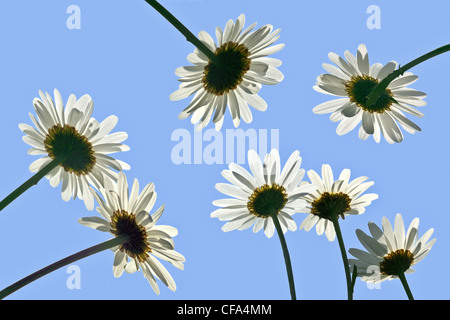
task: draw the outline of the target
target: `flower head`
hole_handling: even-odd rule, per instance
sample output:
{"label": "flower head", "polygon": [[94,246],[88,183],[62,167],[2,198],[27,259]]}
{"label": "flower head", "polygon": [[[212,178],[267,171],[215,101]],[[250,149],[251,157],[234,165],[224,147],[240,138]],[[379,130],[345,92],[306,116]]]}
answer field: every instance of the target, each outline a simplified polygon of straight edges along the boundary
{"label": "flower head", "polygon": [[217,190],[234,198],[217,200],[212,203],[220,208],[211,213],[211,217],[218,218],[223,221],[228,221],[221,229],[226,232],[237,229],[242,230],[246,229],[253,225],[253,232],[258,232],[263,228],[267,237],[272,237],[274,233],[274,224],[270,215],[276,213],[284,234],[287,230],[294,231],[298,228],[291,216],[303,209],[306,203],[302,198],[315,189],[312,185],[299,186],[305,171],[299,168],[302,160],[298,151],[293,152],[281,172],[280,158],[277,150],[273,149],[264,159],[263,164],[255,150],[248,150],[248,160],[251,173],[239,165],[234,163],[229,164],[229,170],[224,170],[221,175],[232,184],[222,183],[215,184]]}
{"label": "flower head", "polygon": [[300,225],[300,229],[304,229],[308,232],[315,224],[317,234],[321,236],[324,232],[329,241],[334,241],[336,234],[331,215],[335,215],[344,219],[348,215],[358,215],[364,212],[366,206],[370,205],[372,201],[378,198],[377,194],[371,193],[362,195],[368,188],[374,184],[373,182],[364,182],[369,178],[362,176],[350,181],[350,169],[344,169],[340,174],[338,180],[334,180],[332,169],[328,164],[322,165],[322,178],[313,170],[309,170],[307,174],[311,181],[310,182],[318,188],[304,198],[307,203],[304,212],[309,214]]}
{"label": "flower head", "polygon": [[429,240],[435,229],[430,229],[418,240],[418,233],[419,219],[415,218],[410,224],[406,233],[403,220],[401,214],[396,214],[394,227],[393,229],[387,217],[383,217],[382,222],[382,231],[375,223],[371,222],[368,225],[371,236],[368,235],[361,230],[357,229],[356,234],[361,243],[368,252],[353,248],[349,249],[349,253],[353,255],[356,259],[348,259],[352,270],[355,265],[357,268],[357,274],[363,281],[376,283],[397,278],[399,273],[411,273],[415,271],[412,268],[429,253],[436,239]]}
{"label": "flower head", "polygon": [[113,169],[120,171],[129,169],[129,165],[108,155],[120,151],[128,151],[129,147],[121,143],[128,138],[125,132],[109,134],[116,124],[118,120],[116,116],[111,116],[100,123],[91,116],[93,109],[93,103],[90,95],[83,95],[78,101],[73,93],[67,101],[65,109],[59,90],[54,89],[55,102],[49,94],[39,91],[40,98],[35,98],[33,103],[37,118],[30,113],[29,115],[35,127],[25,124],[19,124],[20,130],[24,132],[23,141],[33,147],[27,152],[32,155],[44,155],[32,163],[29,168],[32,173],[40,170],[56,158],[64,159],[60,164],[46,175],[52,187],[56,187],[62,180],[62,197],[66,202],[72,197],[84,200],[86,207],[91,211],[94,207],[94,200],[88,186],[98,188],[103,186],[106,180],[117,180],[117,173]]}
{"label": "flower head", "polygon": [[266,103],[258,94],[262,84],[274,85],[279,83],[285,76],[277,69],[281,64],[280,60],[266,57],[284,48],[284,43],[269,47],[279,38],[280,29],[273,31],[273,25],[266,25],[253,32],[256,22],[244,30],[245,17],[242,13],[235,22],[229,20],[224,29],[216,27],[217,44],[207,32],[203,31],[199,32],[199,38],[214,54],[217,58],[217,62],[212,62],[197,48],[186,58],[194,65],[177,68],[175,72],[181,82],[179,89],[170,95],[170,100],[181,100],[195,93],[191,102],[179,115],[179,119],[184,119],[192,115],[191,122],[194,124],[198,123],[197,129],[199,130],[206,126],[212,117],[217,130],[221,129],[227,105],[230,111],[235,127],[239,126],[241,117],[246,123],[252,122],[252,115],[249,105],[260,111],[265,111],[267,107]]}
{"label": "flower head", "polygon": [[160,291],[155,278],[161,280],[170,290],[175,291],[176,287],[174,280],[165,267],[159,262],[157,258],[167,261],[179,269],[183,270],[185,257],[174,250],[174,242],[172,238],[178,234],[177,229],[171,226],[163,225],[155,225],[165,209],[163,204],[153,215],[149,214],[156,200],[156,193],[152,183],[145,186],[139,194],[139,181],[135,179],[130,192],[125,174],[120,171],[117,183],[107,183],[105,187],[100,188],[101,196],[91,188],[91,191],[100,205],[96,210],[104,217],[87,217],[79,219],[80,224],[102,231],[110,233],[115,236],[128,235],[131,239],[123,244],[114,248],[114,256],[113,273],[115,277],[120,277],[124,271],[130,274],[142,269],[144,276],[158,295]]}
{"label": "flower head", "polygon": [[358,48],[356,58],[349,51],[345,52],[345,60],[332,52],[328,53],[329,59],[338,66],[324,63],[323,68],[330,73],[318,76],[314,89],[319,92],[330,95],[345,97],[322,103],[314,108],[313,112],[319,114],[331,113],[330,119],[334,122],[340,121],[336,131],[338,135],[344,135],[351,131],[360,123],[359,137],[365,141],[371,134],[376,142],[380,142],[380,132],[388,143],[401,142],[404,138],[399,126],[411,134],[422,129],[406,117],[404,112],[421,118],[423,114],[413,107],[425,106],[426,102],[422,99],[426,97],[425,93],[407,87],[419,78],[408,71],[391,82],[373,106],[367,104],[367,97],[373,88],[377,84],[397,68],[397,62],[391,61],[384,66],[377,62],[370,67],[367,49],[362,43]]}

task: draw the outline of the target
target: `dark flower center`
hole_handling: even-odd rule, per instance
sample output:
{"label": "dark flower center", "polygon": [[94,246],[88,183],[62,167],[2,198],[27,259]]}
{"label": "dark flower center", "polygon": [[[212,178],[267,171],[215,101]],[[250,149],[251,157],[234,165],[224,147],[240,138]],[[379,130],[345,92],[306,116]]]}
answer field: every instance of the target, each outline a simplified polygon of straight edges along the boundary
{"label": "dark flower center", "polygon": [[364,75],[362,76],[352,76],[351,80],[345,85],[350,101],[354,102],[358,106],[364,110],[372,113],[376,112],[378,113],[382,113],[387,110],[389,110],[393,102],[393,96],[391,91],[387,89],[382,93],[374,104],[370,106],[367,105],[367,97],[372,90],[378,83],[380,81],[370,76]]}
{"label": "dark flower center", "polygon": [[78,132],[74,127],[67,125],[62,126],[58,124],[50,128],[44,141],[45,150],[47,151],[49,156],[53,159],[60,157],[64,159],[60,165],[64,168],[65,171],[73,173],[79,176],[87,174],[91,172],[96,162],[92,145],[86,137]]}
{"label": "dark flower center", "polygon": [[287,196],[285,188],[274,183],[270,186],[266,184],[265,185],[254,190],[253,194],[249,198],[247,205],[249,212],[254,215],[261,218],[267,218],[273,212],[279,213],[282,208],[284,207],[287,202]]}
{"label": "dark flower center", "polygon": [[387,256],[384,257],[383,261],[380,262],[380,270],[382,274],[389,275],[397,275],[404,272],[409,269],[414,260],[413,254],[409,250],[399,249],[394,252],[390,252]]}
{"label": "dark flower center", "polygon": [[217,57],[218,62],[214,63],[211,60],[204,69],[204,74],[202,81],[205,90],[210,93],[215,95],[220,96],[227,92],[236,88],[242,82],[244,74],[250,69],[251,60],[249,58],[250,52],[244,44],[240,44],[233,42],[227,42],[216,49],[214,53]]}
{"label": "dark flower center", "polygon": [[145,228],[136,222],[136,216],[123,210],[118,210],[113,213],[110,224],[111,226],[111,231],[115,236],[126,235],[130,236],[130,240],[120,246],[119,250],[126,253],[129,257],[137,259],[140,262],[145,262],[149,256],[148,254],[151,250]]}
{"label": "dark flower center", "polygon": [[317,215],[322,218],[332,220],[332,215],[340,216],[344,219],[344,212],[349,211],[350,209],[351,198],[346,194],[341,192],[335,193],[324,192],[320,197],[312,202],[311,209],[311,213]]}

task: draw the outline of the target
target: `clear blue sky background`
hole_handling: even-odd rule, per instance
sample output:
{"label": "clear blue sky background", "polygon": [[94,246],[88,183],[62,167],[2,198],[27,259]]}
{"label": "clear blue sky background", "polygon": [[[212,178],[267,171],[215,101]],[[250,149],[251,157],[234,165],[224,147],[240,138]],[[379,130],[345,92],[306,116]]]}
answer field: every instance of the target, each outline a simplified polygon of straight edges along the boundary
{"label": "clear blue sky background", "polygon": [[[101,120],[114,113],[120,119],[115,131],[127,131],[130,150],[117,157],[131,164],[128,179],[138,178],[142,185],[154,181],[158,195],[156,206],[166,204],[166,210],[159,223],[178,227],[179,235],[175,238],[176,250],[186,256],[185,271],[166,265],[178,285],[175,293],[160,284],[161,294],[157,297],[141,273],[114,278],[112,271],[113,255],[109,250],[75,263],[81,270],[81,288],[69,290],[66,285],[67,268],[63,268],[10,295],[13,299],[290,299],[283,257],[278,237],[267,239],[263,233],[255,234],[250,230],[225,233],[220,230],[224,222],[209,217],[214,208],[211,202],[224,196],[213,188],[216,183],[225,182],[220,173],[227,164],[173,164],[171,153],[177,142],[171,141],[171,134],[178,129],[194,130],[189,120],[179,120],[177,116],[191,99],[171,102],[168,96],[179,87],[174,68],[188,64],[186,57],[194,48],[145,1],[58,1],[42,0],[38,1],[3,1],[0,5],[0,88],[2,99],[0,126],[2,145],[0,194],[2,198],[31,176],[27,166],[36,158],[27,154],[28,146],[21,139],[23,134],[18,128],[19,123],[30,123],[28,112],[34,113],[32,102],[39,89],[52,93],[58,87],[65,101],[72,92],[79,97],[87,93],[94,99],[94,118]],[[423,130],[415,135],[406,134],[402,144],[375,143],[372,138],[361,142],[355,130],[344,136],[335,134],[336,124],[328,120],[328,115],[314,115],[311,108],[332,98],[316,92],[312,89],[330,50],[343,56],[345,49],[355,54],[359,43],[366,43],[371,63],[395,60],[402,64],[449,42],[449,3],[445,1],[352,1],[182,0],[160,1],[196,35],[201,29],[213,34],[216,26],[224,27],[227,21],[246,13],[246,26],[255,21],[282,29],[279,42],[287,46],[273,56],[282,60],[285,79],[277,86],[264,86],[260,93],[269,106],[266,112],[253,111],[253,124],[241,124],[242,129],[278,129],[280,154],[283,165],[293,150],[300,150],[303,168],[319,171],[323,163],[329,163],[337,174],[344,168],[352,169],[352,177],[367,176],[376,184],[368,190],[380,194],[363,215],[348,218],[341,224],[346,248],[362,248],[355,234],[356,227],[366,231],[369,220],[380,224],[383,215],[393,221],[396,213],[402,213],[407,226],[414,217],[420,217],[419,235],[434,226],[437,241],[429,255],[416,266],[416,272],[407,278],[416,299],[449,299],[449,280],[445,275],[450,245],[448,195],[448,120],[450,116],[448,72],[450,64],[450,54],[439,56],[411,69],[420,79],[410,87],[428,93],[425,117],[413,119]],[[108,235],[80,225],[77,221],[80,217],[96,215],[96,211],[88,212],[80,200],[65,202],[61,199],[60,186],[54,190],[44,179],[0,213],[0,288],[4,287],[45,266],[78,251],[108,239]],[[285,234],[293,265],[298,299],[346,299],[345,277],[337,241],[330,243],[325,236],[316,236],[315,229],[308,232],[299,230]],[[365,283],[358,279],[354,299],[407,299],[399,281],[382,282],[380,289],[368,289]],[[70,30],[66,27],[67,9],[73,3],[81,8],[81,30]],[[378,5],[381,10],[381,30],[369,30],[366,25],[369,5]],[[228,110],[222,132],[233,127]],[[299,213],[293,216],[299,226],[306,215]]]}

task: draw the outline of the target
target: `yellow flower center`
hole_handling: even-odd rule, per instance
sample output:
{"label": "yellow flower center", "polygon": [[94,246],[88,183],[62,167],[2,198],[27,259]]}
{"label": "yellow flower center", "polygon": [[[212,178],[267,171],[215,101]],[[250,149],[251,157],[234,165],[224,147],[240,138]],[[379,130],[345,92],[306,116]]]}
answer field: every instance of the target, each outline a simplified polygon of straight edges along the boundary
{"label": "yellow flower center", "polygon": [[261,218],[267,218],[274,211],[277,215],[287,202],[287,196],[285,188],[274,183],[270,186],[266,184],[254,190],[253,194],[249,198],[247,205],[249,212],[254,215]]}
{"label": "yellow flower center", "polygon": [[85,136],[80,134],[74,127],[67,125],[62,126],[58,124],[50,128],[45,138],[44,143],[45,149],[53,160],[54,158],[61,157],[65,160],[60,164],[64,169],[67,172],[73,173],[79,176],[81,175],[85,175],[91,172],[96,162],[92,145]]}
{"label": "yellow flower center", "polygon": [[393,95],[391,91],[387,89],[381,94],[375,103],[371,106],[367,105],[367,97],[374,87],[379,83],[379,80],[367,75],[362,76],[353,76],[345,85],[348,96],[352,102],[362,109],[371,113],[377,112],[378,113],[382,113],[389,110],[393,102]]}
{"label": "yellow flower center", "polygon": [[343,219],[345,212],[350,210],[351,198],[346,194],[341,192],[335,193],[323,192],[320,197],[312,202],[311,209],[311,214],[319,215],[319,217],[331,220],[333,215],[341,216]]}
{"label": "yellow flower center", "polygon": [[382,274],[389,275],[397,275],[404,272],[409,269],[414,260],[413,254],[409,250],[399,249],[395,251],[390,253],[384,257],[383,261],[380,262],[380,270]]}
{"label": "yellow flower center", "polygon": [[140,262],[145,262],[147,259],[151,250],[145,228],[136,222],[136,216],[123,210],[118,210],[113,213],[110,224],[111,226],[111,231],[115,236],[124,235],[128,235],[131,239],[119,247],[119,250],[126,253],[129,257],[137,259]]}
{"label": "yellow flower center", "polygon": [[204,89],[208,92],[215,95],[220,96],[236,88],[243,80],[243,76],[250,68],[251,61],[249,58],[250,52],[244,44],[240,44],[233,42],[227,42],[216,49],[214,53],[217,57],[218,62],[214,64],[211,60],[204,69],[204,74],[202,81]]}

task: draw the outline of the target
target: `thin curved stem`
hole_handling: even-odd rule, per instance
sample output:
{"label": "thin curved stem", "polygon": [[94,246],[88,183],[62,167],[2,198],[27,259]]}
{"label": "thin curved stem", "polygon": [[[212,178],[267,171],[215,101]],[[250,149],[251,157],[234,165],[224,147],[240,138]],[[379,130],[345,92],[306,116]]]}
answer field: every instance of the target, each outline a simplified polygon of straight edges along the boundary
{"label": "thin curved stem", "polygon": [[128,235],[121,235],[101,243],[88,248],[81,251],[56,262],[22,279],[0,291],[0,299],[2,299],[34,281],[60,268],[79,260],[94,254],[124,243],[130,240]]}
{"label": "thin curved stem", "polygon": [[6,197],[0,202],[0,211],[4,209],[4,208],[18,197],[32,186],[35,185],[47,174],[62,162],[62,158],[55,158],[48,164],[38,172],[17,188]]}
{"label": "thin curved stem", "polygon": [[285,261],[286,268],[290,290],[291,298],[292,300],[296,300],[296,296],[294,280],[293,275],[291,262],[289,253],[283,232],[277,216],[277,213],[271,213],[270,216],[272,219],[275,225],[280,241],[282,248],[283,254]]}
{"label": "thin curved stem", "polygon": [[350,270],[347,256],[343,239],[338,220],[338,216],[334,214],[332,216],[331,214],[333,225],[335,230],[339,245],[343,262],[345,271],[347,286],[347,290],[348,300],[353,300],[353,289],[354,285],[352,279],[350,275]]}
{"label": "thin curved stem", "polygon": [[155,0],[144,0],[158,12],[170,23],[182,34],[186,37],[186,40],[194,45],[212,61],[217,63],[217,58],[215,54],[202,42],[188,29],[174,16],[171,13]]}
{"label": "thin curved stem", "polygon": [[448,44],[427,53],[415,59],[394,71],[386,77],[374,87],[367,97],[366,105],[370,106],[376,103],[381,93],[385,91],[388,85],[396,78],[401,75],[406,71],[415,66],[429,59],[446,52],[450,50],[450,44]]}
{"label": "thin curved stem", "polygon": [[409,300],[414,300],[412,293],[407,282],[406,278],[404,274],[404,272],[400,272],[396,275],[398,275],[404,288]]}

